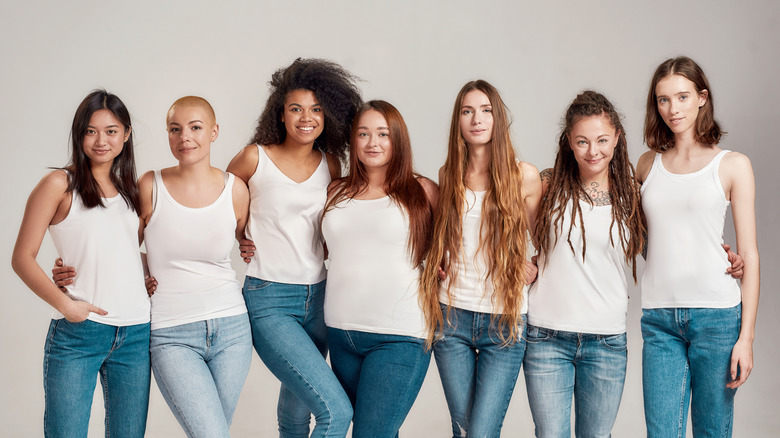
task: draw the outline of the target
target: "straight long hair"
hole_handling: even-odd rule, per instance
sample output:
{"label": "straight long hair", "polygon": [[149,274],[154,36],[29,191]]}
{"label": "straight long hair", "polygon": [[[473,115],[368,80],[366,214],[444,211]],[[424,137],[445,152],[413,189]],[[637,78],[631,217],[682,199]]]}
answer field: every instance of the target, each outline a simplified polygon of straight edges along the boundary
{"label": "straight long hair", "polygon": [[[493,131],[488,188],[483,201],[479,243],[477,253],[484,255],[487,269],[485,282],[492,284],[493,292],[491,298],[494,308],[503,308],[502,313],[497,315],[500,341],[509,345],[521,337],[522,319],[523,288],[525,284],[523,264],[526,256],[529,221],[526,213],[521,184],[522,176],[510,138],[508,112],[496,88],[484,80],[476,80],[465,84],[457,95],[452,114],[447,157],[441,173],[440,200],[435,216],[434,237],[421,281],[420,299],[429,332],[428,343],[429,347],[446,320],[449,325],[449,309],[452,298],[452,288],[459,275],[453,269],[453,261],[463,257],[462,223],[466,199],[465,179],[469,158],[469,151],[461,132],[460,124],[462,103],[467,93],[476,90],[483,92],[488,98],[492,107]],[[439,266],[444,266],[449,280],[446,287],[447,315],[443,315],[439,301],[440,287],[438,272]]]}
{"label": "straight long hair", "polygon": [[[612,215],[609,231],[611,245],[616,245],[612,240],[613,227],[618,224],[618,233],[627,264],[631,264],[633,277],[636,283],[636,256],[640,253],[643,246],[645,229],[641,206],[639,187],[635,180],[634,169],[628,156],[626,135],[618,112],[605,96],[594,91],[585,91],[576,97],[567,109],[558,143],[558,149],[552,176],[544,198],[540,205],[535,235],[540,254],[547,256],[556,244],[564,227],[563,220],[567,205],[571,205],[571,220],[568,228],[567,241],[572,253],[576,253],[571,240],[571,233],[575,222],[582,233],[582,258],[584,263],[586,249],[585,228],[579,199],[586,199],[592,206],[593,202],[582,186],[578,165],[571,147],[570,134],[575,125],[586,117],[605,117],[618,133],[617,143],[608,168],[608,184]],[[544,257],[543,270],[546,265],[547,257]]]}
{"label": "straight long hair", "polygon": [[[111,112],[119,121],[124,126],[124,134],[131,130],[131,119],[128,109],[117,96],[104,90],[95,90],[85,97],[77,109],[73,120],[70,134],[71,142],[71,159],[65,169],[69,171],[69,180],[68,191],[78,193],[85,208],[104,207],[103,192],[92,174],[90,160],[84,152],[83,148],[84,140],[92,115],[97,111],[105,109]],[[121,152],[113,161],[110,170],[110,180],[131,210],[139,212],[139,198],[136,183],[136,174],[132,132],[130,132]]]}
{"label": "straight long hair", "polygon": [[414,173],[410,139],[407,127],[399,111],[391,104],[382,100],[372,100],[362,105],[355,116],[351,131],[351,144],[349,156],[349,174],[340,179],[335,189],[326,204],[324,215],[342,201],[357,196],[368,188],[368,178],[364,164],[358,158],[356,145],[358,124],[361,116],[368,111],[376,111],[384,117],[387,123],[392,150],[390,160],[385,179],[384,190],[391,199],[405,209],[409,218],[409,238],[408,247],[415,266],[420,266],[425,258],[430,247],[433,212],[424,190]]}

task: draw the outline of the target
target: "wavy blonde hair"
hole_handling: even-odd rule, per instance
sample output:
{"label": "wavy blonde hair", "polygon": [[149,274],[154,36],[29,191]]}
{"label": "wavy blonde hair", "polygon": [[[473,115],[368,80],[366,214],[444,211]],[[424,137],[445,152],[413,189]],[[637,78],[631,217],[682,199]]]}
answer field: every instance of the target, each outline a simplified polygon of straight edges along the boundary
{"label": "wavy blonde hair", "polygon": [[[492,303],[503,307],[503,314],[493,316],[498,320],[500,342],[508,345],[517,341],[521,334],[521,309],[523,301],[524,274],[523,263],[526,257],[528,229],[529,225],[521,188],[522,174],[516,159],[509,132],[510,121],[505,106],[496,88],[484,80],[475,80],[464,85],[457,96],[452,114],[447,157],[441,173],[439,204],[435,215],[434,236],[421,280],[420,301],[425,315],[428,331],[428,347],[446,322],[451,324],[449,315],[453,284],[457,281],[458,273],[452,271],[450,261],[462,256],[462,222],[464,211],[466,186],[465,179],[469,156],[469,151],[462,136],[460,127],[461,109],[465,95],[474,90],[482,91],[488,98],[492,106],[493,124],[493,137],[491,143],[491,160],[489,166],[489,184],[483,203],[478,252],[484,254],[487,267],[486,282],[493,283]],[[446,288],[447,298],[447,316],[443,314],[439,301],[440,285],[438,275],[438,266],[443,266],[450,280]],[[508,328],[509,336],[503,335]]]}

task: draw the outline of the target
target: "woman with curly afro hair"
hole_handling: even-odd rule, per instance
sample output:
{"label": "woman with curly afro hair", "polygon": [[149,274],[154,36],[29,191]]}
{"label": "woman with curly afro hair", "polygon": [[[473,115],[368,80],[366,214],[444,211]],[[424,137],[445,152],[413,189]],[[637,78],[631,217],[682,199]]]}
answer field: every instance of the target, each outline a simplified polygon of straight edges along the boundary
{"label": "woman with curly afro hair", "polygon": [[340,177],[342,163],[348,150],[352,119],[361,103],[360,93],[355,84],[355,77],[333,62],[317,59],[298,59],[288,67],[275,71],[270,82],[271,92],[250,144],[235,156],[227,168],[248,185],[250,193],[250,217],[245,236],[257,243],[242,246],[248,265],[244,287],[244,295],[250,317],[255,349],[266,365],[282,383],[277,412],[280,437],[308,437],[311,413],[316,421],[311,437],[343,437],[347,434],[352,414],[350,401],[324,359],[327,353],[327,331],[323,318],[323,307],[326,271],[323,263],[325,254],[320,228],[320,220],[325,205],[327,188],[332,179]]}

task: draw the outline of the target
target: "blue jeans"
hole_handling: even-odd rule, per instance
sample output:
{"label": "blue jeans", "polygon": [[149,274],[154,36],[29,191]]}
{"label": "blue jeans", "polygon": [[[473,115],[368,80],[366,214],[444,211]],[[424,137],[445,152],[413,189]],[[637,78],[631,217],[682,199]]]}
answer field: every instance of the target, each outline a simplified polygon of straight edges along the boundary
{"label": "blue jeans", "polygon": [[277,283],[246,276],[243,292],[250,318],[254,346],[260,357],[268,368],[282,383],[277,410],[280,437],[287,438],[308,437],[311,414],[315,417],[316,423],[311,437],[346,437],[352,416],[352,408],[348,397],[325,360],[327,353],[327,329],[324,323],[323,312],[325,281],[312,285],[301,285]]}
{"label": "blue jeans", "polygon": [[151,374],[149,362],[149,342],[150,324],[146,324],[118,327],[86,320],[79,323],[72,323],[63,318],[51,321],[45,345],[44,360],[44,381],[45,401],[44,432],[46,437],[87,437],[92,401],[98,373],[103,390],[105,409],[105,435],[113,437],[144,437],[148,407]]}
{"label": "blue jeans", "polygon": [[352,437],[387,438],[397,437],[400,428],[415,400],[423,383],[430,362],[431,352],[426,350],[425,340],[414,337],[344,330],[328,328],[328,336],[333,370],[351,400],[354,409]]}
{"label": "blue jeans", "polygon": [[625,381],[627,362],[627,334],[605,335],[560,331],[528,325],[526,338],[527,344],[523,366],[529,402],[535,426],[536,437],[571,437],[571,405],[573,396],[575,403],[575,437],[610,437],[620,404]]}
{"label": "blue jeans", "polygon": [[151,359],[154,375],[161,393],[188,437],[229,437],[229,429],[236,406],[251,363],[252,351],[251,332],[247,313],[235,316],[213,319],[151,330]]}
{"label": "blue jeans", "polygon": [[[522,364],[525,350],[524,329],[522,338],[510,345],[502,345],[498,325],[499,315],[469,311],[453,307],[450,308],[450,324],[446,322],[447,308],[442,304],[445,320],[441,338],[434,343],[433,350],[451,417],[453,437],[498,437]],[[505,337],[510,334],[507,328],[504,332]]]}
{"label": "blue jeans", "polygon": [[643,339],[643,382],[645,415],[648,437],[685,437],[688,408],[690,402],[693,435],[697,437],[730,437],[732,433],[733,403],[736,390],[725,388],[730,379],[731,351],[739,336],[741,317],[741,304],[731,308],[673,308],[643,309],[641,324]]}

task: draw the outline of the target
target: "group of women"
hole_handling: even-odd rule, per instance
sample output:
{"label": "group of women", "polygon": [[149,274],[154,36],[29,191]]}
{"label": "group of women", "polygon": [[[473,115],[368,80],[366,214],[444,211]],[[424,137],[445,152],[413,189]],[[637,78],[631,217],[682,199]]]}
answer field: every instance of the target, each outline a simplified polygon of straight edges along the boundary
{"label": "group of women", "polygon": [[[759,282],[752,167],[746,156],[716,147],[723,133],[714,117],[712,91],[698,64],[683,56],[659,65],[648,92],[645,140],[651,150],[640,158],[636,172],[629,161],[625,133],[617,110],[602,94],[588,90],[577,96],[566,111],[554,168],[541,171],[517,159],[510,138],[508,112],[496,88],[482,80],[468,82],[459,92],[453,109],[447,157],[437,184],[413,171],[409,132],[399,111],[385,100],[362,101],[353,76],[333,62],[302,58],[272,75],[272,91],[252,139],[223,172],[210,165],[210,146],[220,133],[212,107],[203,98],[188,96],[175,101],[166,117],[169,145],[179,165],[141,176],[136,185],[130,115],[120,99],[104,91],[93,92],[80,104],[73,121],[71,163],[46,175],[30,195],[13,256],[13,267],[27,285],[55,309],[46,341],[44,363],[46,436],[85,436],[97,373],[104,388],[107,436],[144,436],[151,368],[163,396],[186,433],[192,437],[226,437],[249,366],[252,346],[282,384],[278,405],[279,435],[288,437],[345,437],[351,424],[353,437],[395,437],[416,398],[434,354],[450,412],[453,437],[498,437],[522,365],[537,437],[570,436],[571,398],[575,400],[576,436],[609,436],[618,412],[626,371],[627,270],[637,279],[636,261],[646,248],[647,263],[642,277],[644,402],[648,436],[684,435],[689,403],[695,436],[730,436],[734,393],[750,374]],[[35,260],[47,227],[66,266],[55,273],[61,292]],[[739,257],[721,250],[725,212],[732,205]],[[229,263],[236,237],[248,264],[243,292]],[[140,242],[145,241],[151,278],[144,284]],[[531,241],[538,250],[538,267],[529,261]]]}

